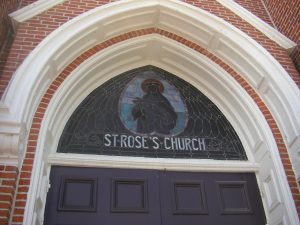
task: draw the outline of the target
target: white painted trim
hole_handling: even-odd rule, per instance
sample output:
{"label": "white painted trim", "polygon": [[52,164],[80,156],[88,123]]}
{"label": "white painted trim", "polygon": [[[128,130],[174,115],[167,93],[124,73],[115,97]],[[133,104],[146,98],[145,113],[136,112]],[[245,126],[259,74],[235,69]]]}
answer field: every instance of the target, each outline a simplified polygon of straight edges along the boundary
{"label": "white painted trim", "polygon": [[0,165],[11,166],[12,166],[18,167],[19,166],[19,162],[18,157],[13,156],[11,157],[7,156],[3,157],[0,156]]}
{"label": "white painted trim", "polygon": [[151,169],[160,170],[175,171],[198,172],[237,172],[235,173],[244,172],[259,172],[259,165],[255,163],[239,161],[228,161],[212,160],[190,159],[173,159],[132,157],[107,156],[89,155],[62,153],[59,153],[48,156],[48,163],[51,165],[67,166],[86,167],[116,168],[141,169]]}
{"label": "white painted trim", "polygon": [[0,125],[0,164],[5,164],[9,165],[18,166],[21,162],[20,163],[19,158],[20,154],[24,151],[20,151],[20,148],[25,147],[20,143],[24,141],[25,134],[26,132],[22,124],[15,121],[8,120],[6,121],[2,121]]}
{"label": "white painted trim", "polygon": [[64,2],[65,0],[39,0],[18,10],[8,15],[13,19],[15,25],[17,26],[18,23],[21,23],[26,21],[53,7]]}
{"label": "white painted trim", "polygon": [[297,46],[297,44],[285,36],[268,24],[237,3],[235,1],[231,0],[216,0],[222,5],[227,8],[240,17],[264,34],[269,38],[285,49],[291,50],[292,49]]}

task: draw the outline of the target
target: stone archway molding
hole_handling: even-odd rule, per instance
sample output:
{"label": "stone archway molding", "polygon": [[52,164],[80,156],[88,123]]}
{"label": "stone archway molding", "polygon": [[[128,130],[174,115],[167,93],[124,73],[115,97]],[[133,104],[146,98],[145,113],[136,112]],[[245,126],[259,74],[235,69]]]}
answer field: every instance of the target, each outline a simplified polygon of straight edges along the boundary
{"label": "stone archway molding", "polygon": [[[171,1],[133,0],[112,3],[87,12],[68,22],[49,35],[26,59],[17,71],[5,96],[2,103],[1,120],[9,125],[15,124],[24,125],[24,134],[28,132],[35,111],[49,85],[60,72],[81,53],[99,43],[126,32],[133,30],[146,29],[150,27],[162,29],[175,34],[209,50],[237,71],[250,84],[263,100],[274,116],[281,132],[285,134],[285,141],[291,155],[299,150],[300,104],[298,100],[300,96],[299,90],[286,72],[271,55],[251,38],[237,29],[220,19],[204,11],[178,1]],[[270,154],[260,156],[262,160],[266,156],[272,159],[271,165],[265,165],[274,168],[273,174],[261,174],[262,184],[267,192],[276,194],[269,196],[268,207],[270,215],[276,211],[278,207],[282,207],[288,222],[297,222],[297,218],[290,193],[284,193],[284,188],[288,187],[278,152],[269,129],[265,127],[266,123],[261,119],[261,113],[256,109],[246,117],[248,121],[259,120],[258,126],[263,130],[261,136],[253,141],[244,138],[243,143],[249,142],[249,146],[254,143],[255,149],[265,148]],[[195,71],[174,61],[175,52],[181,50],[173,46],[169,52],[170,57],[161,58],[166,65],[160,65],[171,73],[172,71],[171,65],[183,68],[173,69],[175,74],[186,73],[190,82],[196,86],[199,81],[195,82]],[[51,132],[43,136],[45,130],[42,128],[39,140],[34,167],[42,168],[41,161],[43,154],[44,144],[52,138]],[[28,201],[25,217],[26,224],[32,224],[36,201]],[[42,173],[33,175],[33,181],[30,189],[29,198],[34,199],[37,195],[36,187],[41,181]],[[160,66],[158,62],[155,63],[156,51],[148,49],[143,56],[143,51],[140,53],[148,63]],[[197,59],[191,64],[200,64],[206,61]],[[250,155],[255,163],[255,154],[249,149]],[[222,100],[216,97],[215,102],[222,106]],[[213,83],[197,86],[202,88],[209,84],[209,88],[213,88]],[[230,115],[230,110],[224,107],[225,115]],[[117,76],[117,73],[109,69],[108,64],[106,70]],[[296,159],[293,163],[296,170],[299,166]],[[140,64],[132,62],[131,65],[144,65],[145,61]],[[249,98],[245,97],[244,102],[249,102]],[[15,149],[10,155],[18,153]],[[234,88],[237,94],[239,88]],[[125,71],[126,67],[119,67]],[[222,89],[229,89],[223,85]],[[279,190],[275,190],[278,184]],[[171,59],[171,62],[164,62]],[[109,64],[115,61],[108,61]],[[187,54],[187,59],[191,55]],[[271,219],[275,221],[275,217]]]}

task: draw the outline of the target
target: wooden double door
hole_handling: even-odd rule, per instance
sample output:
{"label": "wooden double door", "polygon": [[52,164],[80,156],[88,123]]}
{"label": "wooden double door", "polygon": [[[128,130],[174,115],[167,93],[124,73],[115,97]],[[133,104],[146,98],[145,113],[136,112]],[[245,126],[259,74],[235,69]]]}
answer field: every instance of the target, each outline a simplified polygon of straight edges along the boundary
{"label": "wooden double door", "polygon": [[251,173],[234,173],[178,172],[151,170],[119,169],[89,168],[60,167],[52,167],[50,179],[51,187],[48,192],[44,224],[49,225],[242,225],[266,225],[265,217],[255,175]]}

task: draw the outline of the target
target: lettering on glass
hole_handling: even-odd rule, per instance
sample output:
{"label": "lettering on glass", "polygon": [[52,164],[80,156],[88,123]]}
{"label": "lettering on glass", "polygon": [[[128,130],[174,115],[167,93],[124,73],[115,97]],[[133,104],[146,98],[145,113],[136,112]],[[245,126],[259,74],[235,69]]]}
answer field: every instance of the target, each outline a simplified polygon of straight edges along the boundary
{"label": "lettering on glass", "polygon": [[206,151],[206,140],[203,138],[188,138],[168,137],[148,136],[130,135],[108,134],[104,134],[104,146],[109,147],[131,148],[140,149],[160,149],[171,150],[192,151]]}

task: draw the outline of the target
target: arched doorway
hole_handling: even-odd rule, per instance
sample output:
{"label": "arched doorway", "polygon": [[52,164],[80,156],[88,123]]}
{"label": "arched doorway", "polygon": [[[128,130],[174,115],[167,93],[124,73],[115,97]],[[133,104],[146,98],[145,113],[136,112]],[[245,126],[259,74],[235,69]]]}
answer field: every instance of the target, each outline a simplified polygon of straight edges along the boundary
{"label": "arched doorway", "polygon": [[[83,165],[89,167],[110,167],[147,169],[151,168],[158,169],[185,170],[195,171],[224,172],[255,172],[258,177],[258,183],[260,191],[264,190],[267,198],[263,198],[264,206],[269,205],[271,212],[276,208],[280,206],[280,200],[284,194],[278,187],[278,178],[274,174],[278,172],[278,167],[274,168],[274,161],[269,161],[270,148],[265,145],[269,142],[262,142],[262,140],[268,140],[273,142],[271,136],[267,135],[270,131],[261,114],[254,105],[250,108],[249,105],[254,104],[249,97],[233,79],[224,77],[225,71],[207,59],[200,57],[194,52],[189,52],[189,57],[183,57],[187,52],[185,46],[178,46],[175,42],[171,42],[156,35],[151,35],[146,38],[142,37],[113,47],[109,49],[111,54],[118,52],[115,56],[119,63],[108,70],[96,70],[101,64],[94,64],[108,55],[102,54],[93,56],[90,61],[83,62],[72,76],[68,78],[64,89],[59,89],[49,107],[42,130],[43,135],[38,147],[46,150],[39,157],[44,157],[48,155],[46,162],[42,160],[40,166],[44,167],[44,172],[40,173],[41,178],[39,182],[43,184],[44,189],[39,191],[40,195],[39,200],[41,203],[45,201],[50,166],[56,165],[67,166]],[[183,78],[205,93],[220,109],[233,126],[242,142],[249,160],[248,162],[234,162],[224,161],[221,165],[214,161],[208,160],[194,161],[192,162],[188,161],[149,159],[136,160],[131,158],[119,158],[107,156],[98,157],[87,155],[83,157],[76,154],[68,154],[56,153],[59,139],[64,127],[72,113],[88,94],[104,82],[128,70],[149,64],[149,61],[132,62],[127,60],[126,57],[120,60],[119,56],[123,54],[128,55],[128,49],[132,49],[132,55],[141,50],[139,47],[133,49],[133,46],[144,46],[149,41],[170,49],[164,53],[167,54],[174,53],[171,49],[176,47],[177,51],[182,51],[183,55],[175,54],[177,59],[183,60],[182,63],[187,66],[191,66],[190,62],[194,60],[198,62],[196,68],[197,74],[204,72],[200,77],[190,71],[190,67],[185,70],[177,69],[175,63],[172,67],[166,63],[152,61],[152,64],[163,69]],[[97,72],[92,75],[83,71],[92,70]],[[41,219],[43,217],[43,208],[39,211]],[[266,217],[270,216],[269,209],[264,211],[266,212]],[[260,126],[265,123],[265,128]],[[64,92],[68,89],[68,95]],[[80,82],[84,78],[84,83]],[[258,119],[262,123],[257,123]],[[188,168],[184,167],[188,164]],[[151,45],[146,46],[151,48]]]}
{"label": "arched doorway", "polygon": [[[241,94],[242,90],[232,79],[225,79],[223,75],[227,73],[214,64],[210,64],[212,72],[221,76],[196,76],[187,69],[185,73],[167,64],[162,64],[162,62],[158,62],[153,64],[160,67],[175,74],[183,74],[187,77],[183,78],[191,82],[194,86],[198,87],[215,102],[228,119],[235,128],[246,150],[249,162],[239,163],[223,162],[221,166],[218,163],[210,161],[189,163],[189,170],[214,171],[229,171],[256,172],[261,179],[266,181],[262,187],[258,181],[260,188],[265,188],[268,199],[265,199],[270,208],[271,212],[275,212],[274,208],[279,207],[282,196],[289,193],[281,192],[277,185],[279,184],[277,180],[280,176],[275,176],[276,171],[273,162],[269,161],[269,154],[266,150],[271,148],[265,146],[266,142],[261,142],[261,140],[268,140],[271,136],[261,136],[270,132],[267,123],[264,129],[257,127],[257,124],[249,112],[254,113],[256,120],[262,116],[257,110],[255,106],[249,108],[249,103],[253,104],[248,95]],[[80,103],[89,93],[103,82],[129,69],[138,67],[148,63],[147,61],[135,63],[128,61],[122,66],[122,60],[112,68],[110,68],[110,73],[104,70],[103,73],[97,73],[87,79],[82,74],[83,70],[77,70],[67,82],[72,88],[68,89],[69,94],[65,95],[64,91],[57,93],[54,100],[49,107],[49,113],[43,127],[47,129],[43,131],[43,137],[38,147],[45,149],[39,157],[44,157],[49,154],[47,161],[40,161],[40,166],[44,167],[43,172],[37,176],[42,176],[38,183],[43,183],[44,189],[39,191],[40,197],[38,198],[43,207],[45,201],[45,196],[49,175],[48,170],[50,165],[84,165],[89,167],[93,166],[110,167],[114,164],[114,167],[139,168],[163,168],[168,167],[174,169],[182,168],[187,163],[177,161],[161,162],[158,160],[142,160],[138,162],[128,158],[124,159],[118,158],[118,163],[115,162],[116,158],[87,156],[83,157],[70,154],[68,156],[61,154],[55,154],[57,147],[59,138],[66,123],[71,114]],[[125,46],[117,45],[111,49],[111,55],[114,51],[128,53],[126,49],[153,40],[153,36],[149,39],[142,38],[135,40],[120,51]],[[174,48],[176,44],[165,40],[154,35],[155,42],[161,44]],[[96,55],[92,60],[82,64],[81,69],[90,69],[90,66],[99,66],[94,64],[93,60],[98,61],[100,55]],[[179,58],[186,61],[186,65],[190,65],[190,59],[200,60],[193,51],[190,58]],[[39,212],[39,217],[43,219],[43,208]],[[201,62],[202,57],[198,65],[207,66],[208,64]],[[85,83],[77,82],[85,78]],[[233,85],[233,87],[229,92],[228,87]],[[240,94],[230,93],[233,90]],[[206,67],[204,75],[208,75]],[[206,85],[214,81],[212,86]],[[225,89],[217,89],[225,85]],[[241,95],[244,99],[241,103]],[[237,121],[236,118],[244,118]],[[141,50],[138,48],[132,51]],[[100,57],[106,57],[104,54]],[[226,98],[223,96],[232,96]],[[267,217],[268,219],[268,212],[266,211]],[[184,46],[181,50],[185,50]],[[244,126],[246,122],[248,126]],[[293,205],[285,205],[289,207]]]}
{"label": "arched doorway", "polygon": [[[82,165],[75,167],[52,166],[50,178],[51,186],[48,194],[44,224],[96,224],[100,222],[105,225],[138,224],[162,224],[166,225],[185,224],[224,224],[238,225],[242,223],[265,225],[266,221],[255,173],[238,172],[224,173],[217,165],[227,161],[238,161],[242,165],[247,159],[245,150],[233,127],[219,109],[205,95],[182,79],[153,66],[146,66],[124,73],[109,80],[89,94],[77,108],[68,121],[59,142],[57,153],[74,154],[90,155],[109,156],[118,165],[118,158],[129,158],[137,162],[148,158],[158,160],[162,166],[167,158],[171,164],[174,159],[182,163],[175,171],[170,171],[167,166],[162,170],[127,169],[101,168],[86,168]],[[185,171],[196,158],[201,166],[201,158],[216,162],[216,169],[221,172],[204,172],[200,170]]]}
{"label": "arched doorway", "polygon": [[[289,96],[296,96],[293,86],[283,77],[287,74],[263,48],[246,36],[209,14],[188,7],[182,13],[173,9],[174,4],[181,6],[180,1],[147,1],[147,5],[140,5],[133,2],[116,4],[105,10],[111,10],[113,16],[108,19],[100,8],[66,25],[70,27],[55,32],[44,41],[24,63],[16,75],[16,80],[25,82],[13,82],[6,99],[8,103],[17,95],[18,97],[11,107],[13,113],[20,106],[22,113],[18,116],[28,122],[32,118],[40,98],[47,92],[47,86],[70,62],[76,68],[58,89],[48,91],[54,96],[47,106],[47,110],[43,118],[36,149],[35,161],[29,194],[29,198],[25,214],[25,223],[32,224],[35,219],[42,222],[50,165],[77,165],[109,167],[144,168],[169,168],[175,169],[182,168],[187,162],[177,161],[142,160],[138,162],[128,159],[117,158],[72,155],[56,154],[58,140],[69,117],[88,94],[109,79],[129,70],[150,64],[170,72],[184,79],[200,90],[214,102],[226,116],[237,132],[246,151],[249,161],[242,163],[223,162],[221,166],[213,161],[204,161],[191,163],[188,170],[217,171],[256,172],[260,189],[264,195],[263,199],[266,215],[271,224],[283,220],[288,224],[296,223],[297,218],[291,195],[283,169],[273,135],[262,112],[255,103],[253,99],[231,74],[228,64],[240,71],[245,81],[253,85],[272,111],[289,138],[291,145],[296,142],[294,137],[296,125],[291,125],[295,120],[298,105],[291,103]],[[117,41],[114,37],[127,31],[132,31],[132,27],[115,26],[126,20],[120,20],[123,7],[127,6],[131,16],[136,16],[144,22],[134,27],[144,29],[146,33]],[[84,62],[72,61],[74,55],[107,38],[112,38],[110,44]],[[199,39],[195,37],[185,28],[198,26],[213,32],[209,42],[205,41],[208,33],[199,31]],[[281,107],[281,101],[274,105],[267,101],[272,98],[274,84],[278,94],[289,107]],[[221,58],[214,61],[214,56],[205,55],[202,50],[194,50],[195,45],[199,48],[204,45]],[[176,29],[168,24],[168,19],[175,16],[180,22]],[[176,34],[196,43],[194,44],[184,44],[185,40],[179,43]],[[107,29],[106,36],[98,32],[99,24],[104,24]],[[157,18],[159,14],[159,20],[151,20],[152,16],[140,18],[141,10]],[[223,33],[219,33],[217,27],[227,30]],[[187,20],[196,22],[186,26]],[[82,41],[84,45],[77,49],[78,44]],[[40,93],[39,97],[35,97],[32,93]],[[279,72],[278,76],[273,76],[274,71]],[[70,37],[74,38],[72,42],[67,42]],[[242,64],[247,70],[240,70]],[[64,31],[69,31],[70,35],[65,35]],[[258,76],[252,76],[257,71]],[[39,85],[43,80],[45,85]],[[246,49],[252,49],[248,53]]]}

